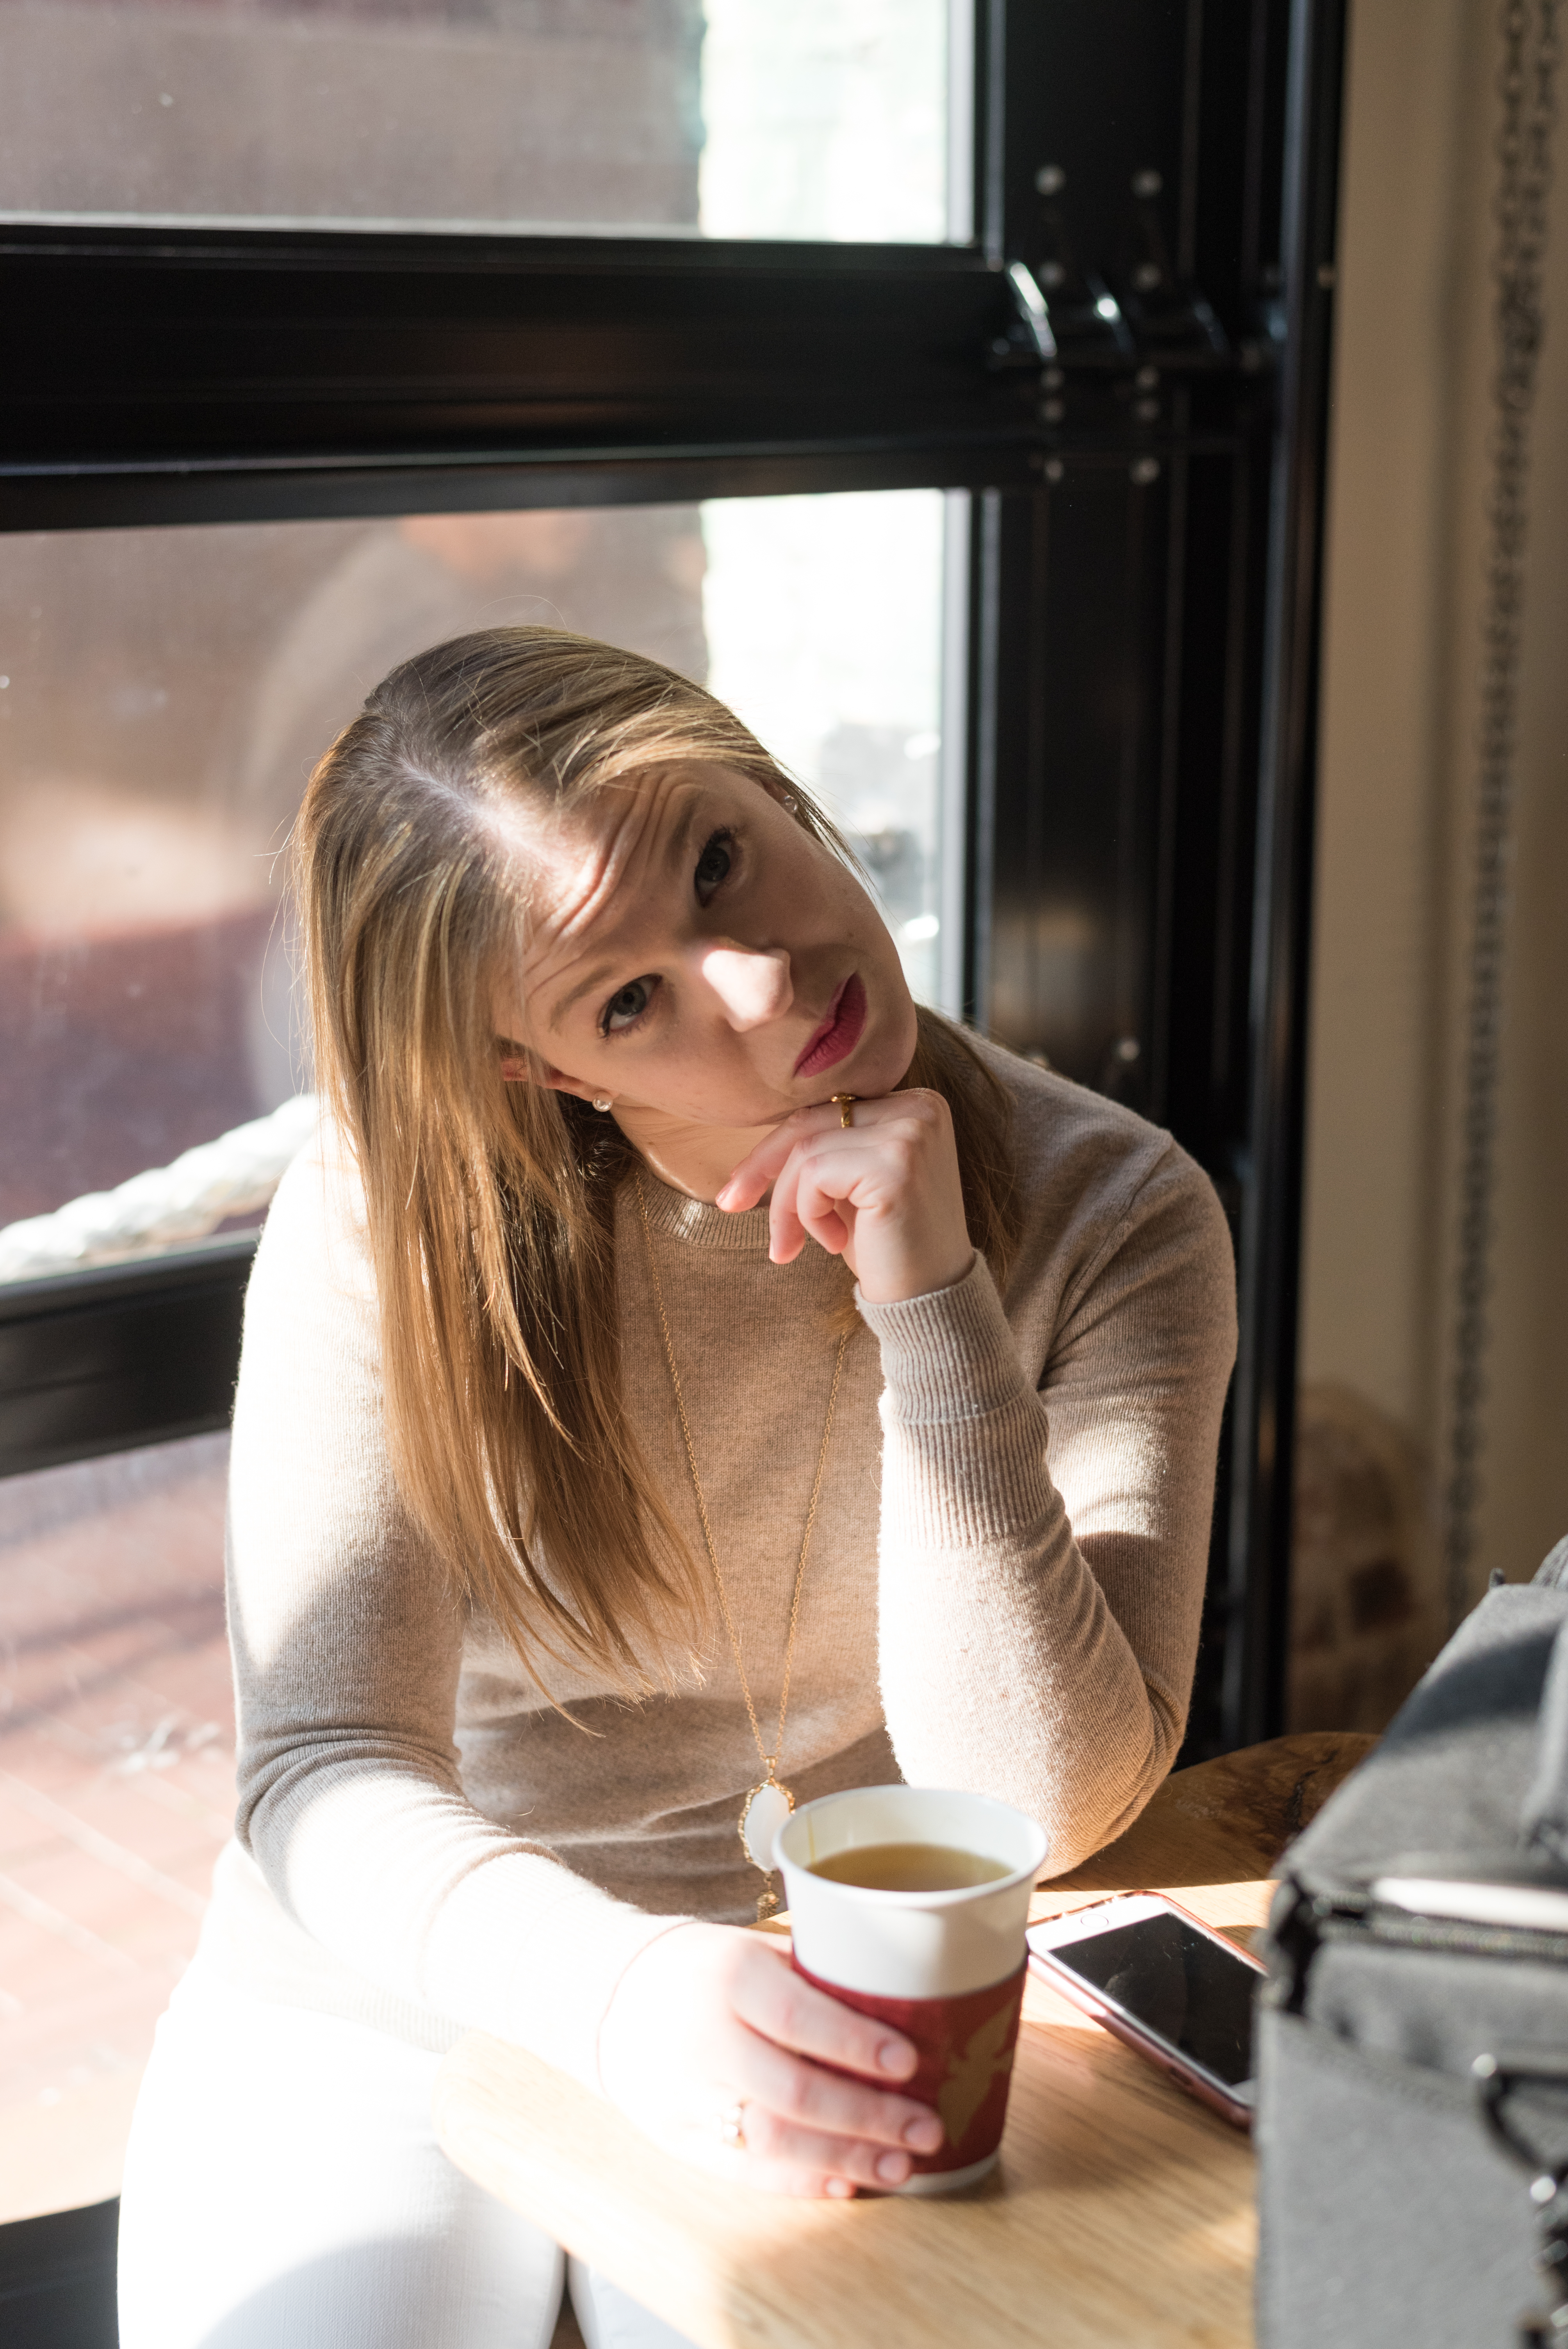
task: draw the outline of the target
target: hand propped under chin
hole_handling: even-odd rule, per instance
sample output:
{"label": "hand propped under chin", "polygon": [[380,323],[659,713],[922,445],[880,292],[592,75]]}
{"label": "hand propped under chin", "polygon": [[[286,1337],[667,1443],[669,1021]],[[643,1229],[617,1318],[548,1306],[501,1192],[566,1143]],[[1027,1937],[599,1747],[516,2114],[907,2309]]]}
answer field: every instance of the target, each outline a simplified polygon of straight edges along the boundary
{"label": "hand propped under chin", "polygon": [[767,1136],[738,1164],[717,1195],[717,1205],[733,1213],[751,1209],[771,1190],[769,1256],[776,1264],[790,1263],[810,1238],[847,1261],[869,1302],[897,1302],[954,1285],[965,1277],[975,1261],[965,1217],[951,1114],[945,1100],[932,1091],[913,1090],[851,1104],[847,1128],[839,1105],[830,1102],[795,1112]]}

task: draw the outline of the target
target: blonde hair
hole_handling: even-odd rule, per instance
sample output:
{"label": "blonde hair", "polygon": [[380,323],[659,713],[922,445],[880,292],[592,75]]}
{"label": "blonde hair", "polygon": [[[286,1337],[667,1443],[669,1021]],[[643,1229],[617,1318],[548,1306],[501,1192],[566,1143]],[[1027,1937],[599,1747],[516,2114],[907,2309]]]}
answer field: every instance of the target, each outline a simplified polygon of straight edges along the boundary
{"label": "blonde hair", "polygon": [[[394,670],[314,771],[294,833],[294,854],[320,1082],[353,1145],[363,1184],[378,1298],[386,1421],[393,1469],[405,1504],[434,1544],[457,1590],[508,1634],[537,1682],[539,1651],[592,1666],[629,1694],[648,1689],[675,1638],[688,1641],[706,1613],[707,1589],[623,1412],[615,1289],[614,1201],[637,1156],[614,1123],[552,1088],[504,1081],[490,1006],[495,978],[513,967],[524,888],[513,817],[520,807],[554,809],[643,770],[679,763],[717,763],[775,788],[788,780],[747,728],[704,689],[652,660],[556,629],[491,629],[441,644]],[[1016,1228],[1006,1094],[956,1029],[924,1010],[907,1083],[940,1090],[953,1107],[972,1237],[1000,1269]],[[849,851],[801,786],[788,779],[797,823],[836,854]]]}

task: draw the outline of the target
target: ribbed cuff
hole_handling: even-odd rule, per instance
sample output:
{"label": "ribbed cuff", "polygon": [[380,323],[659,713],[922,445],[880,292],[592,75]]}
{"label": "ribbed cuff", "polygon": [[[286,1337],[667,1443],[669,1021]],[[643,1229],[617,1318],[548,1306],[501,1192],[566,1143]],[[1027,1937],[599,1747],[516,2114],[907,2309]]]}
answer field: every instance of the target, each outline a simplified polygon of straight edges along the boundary
{"label": "ribbed cuff", "polygon": [[856,1287],[856,1308],[881,1344],[884,1385],[884,1414],[908,1424],[934,1424],[981,1417],[1031,1392],[988,1267],[978,1252],[969,1274],[951,1287],[895,1303],[871,1303]]}
{"label": "ribbed cuff", "polygon": [[691,1919],[645,1912],[610,1896],[543,1856],[510,1854],[478,1868],[446,1899],[426,1947],[424,1988],[432,2003],[476,2026],[519,2044],[602,2093],[597,2056],[599,2027],[627,1966],[654,1940]]}
{"label": "ribbed cuff", "polygon": [[884,1432],[882,1544],[884,1562],[914,1551],[950,1550],[1037,1535],[1060,1506],[1046,1464],[1047,1423],[1042,1401],[1027,1379],[988,1268],[979,1257],[968,1276],[951,1288],[893,1304],[856,1303],[881,1343],[884,1382],[881,1411]]}

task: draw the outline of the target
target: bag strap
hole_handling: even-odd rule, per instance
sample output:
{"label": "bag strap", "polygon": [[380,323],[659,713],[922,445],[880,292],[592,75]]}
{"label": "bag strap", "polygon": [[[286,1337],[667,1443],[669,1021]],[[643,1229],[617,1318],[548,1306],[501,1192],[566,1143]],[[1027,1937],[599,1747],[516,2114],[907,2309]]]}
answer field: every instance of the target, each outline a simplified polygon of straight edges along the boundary
{"label": "bag strap", "polygon": [[1524,2313],[1516,2328],[1517,2349],[1546,2349],[1562,2343],[1568,2329],[1568,2161],[1563,2159],[1559,2131],[1551,2132],[1557,2142],[1549,2147],[1537,2141],[1512,2104],[1516,2091],[1561,2090],[1568,2084],[1568,2057],[1559,2052],[1532,2049],[1515,2055],[1483,2054],[1476,2058],[1471,2069],[1483,2124],[1495,2147],[1521,2168],[1530,2180],[1529,2198],[1539,2231],[1533,2264],[1548,2306],[1544,2311]]}
{"label": "bag strap", "polygon": [[[1568,1866],[1568,1622],[1557,1631],[1544,1682],[1538,1717],[1535,1772],[1522,1802],[1520,1822],[1521,1839],[1526,1846],[1544,1850],[1559,1862]],[[1546,1563],[1549,1568],[1561,1556],[1564,1569],[1568,1569],[1568,1543],[1560,1544]]]}
{"label": "bag strap", "polygon": [[1532,1578],[1535,1585],[1558,1588],[1568,1588],[1568,1537],[1564,1537],[1550,1551]]}

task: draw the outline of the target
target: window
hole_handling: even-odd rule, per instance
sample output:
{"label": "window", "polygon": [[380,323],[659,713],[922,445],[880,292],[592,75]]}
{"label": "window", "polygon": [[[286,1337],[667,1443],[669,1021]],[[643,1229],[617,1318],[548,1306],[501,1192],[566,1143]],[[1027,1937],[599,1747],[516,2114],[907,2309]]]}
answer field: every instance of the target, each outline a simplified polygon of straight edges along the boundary
{"label": "window", "polygon": [[[41,1699],[4,1828],[20,1894],[0,1921],[47,1933],[32,1901],[121,1947],[102,1880],[76,1916],[58,1890],[86,1857],[148,1893],[148,1949],[175,1953],[195,1918],[150,1882],[197,1883],[227,1728],[208,1686],[217,1485],[249,1252],[270,1177],[205,1198],[194,1223],[110,1225],[77,1255],[29,1256],[15,1231],[272,1115],[307,1085],[276,928],[273,858],[312,757],[388,660],[473,616],[535,609],[624,636],[709,679],[840,808],[883,894],[918,991],[1170,1124],[1220,1184],[1238,1232],[1243,1325],[1192,1734],[1201,1752],[1268,1733],[1283,1690],[1304,938],[1341,15],[1327,0],[0,0],[0,274],[14,358],[0,382],[0,969],[4,969],[0,1277],[0,1602],[26,1686],[72,1692],[59,1658],[101,1659],[103,1744],[66,1749]],[[93,2045],[136,2052],[133,2025],[98,2036],[62,1961],[55,2087],[114,2103]],[[201,1816],[171,1854],[169,1800],[188,1791]],[[182,1527],[159,1564],[136,1528]]]}
{"label": "window", "polygon": [[217,1433],[0,1481],[0,2221],[91,2203],[118,2191],[120,2149],[155,2023],[193,1950],[213,1862],[232,1826],[233,1719],[222,1594],[222,1533],[227,1436]]}
{"label": "window", "polygon": [[311,766],[382,674],[430,642],[490,625],[545,621],[626,644],[712,684],[783,761],[820,788],[878,888],[918,995],[956,1006],[958,968],[941,943],[962,926],[955,860],[940,855],[944,504],[939,491],[708,501],[698,505],[408,514],[397,519],[0,537],[0,607],[12,664],[0,709],[8,781],[0,816],[0,1283],[180,1250],[216,1234],[254,1229],[268,1190],[309,1125],[286,1106],[311,1085],[293,960],[279,919],[286,839]]}
{"label": "window", "polygon": [[182,0],[0,0],[0,211],[22,218],[681,232],[725,237],[935,243],[970,233],[966,109],[948,108],[950,63],[967,83],[971,36],[963,1],[916,0],[236,0],[221,9]]}

